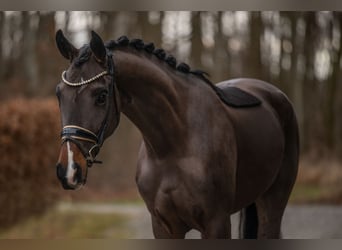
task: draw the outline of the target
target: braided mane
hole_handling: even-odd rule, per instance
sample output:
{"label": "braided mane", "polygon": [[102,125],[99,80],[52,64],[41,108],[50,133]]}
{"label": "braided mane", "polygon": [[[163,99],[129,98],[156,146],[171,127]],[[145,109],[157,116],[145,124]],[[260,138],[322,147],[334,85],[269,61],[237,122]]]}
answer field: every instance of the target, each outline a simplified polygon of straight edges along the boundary
{"label": "braided mane", "polygon": [[115,40],[111,40],[106,43],[105,47],[112,50],[113,49],[121,47],[128,46],[137,50],[138,51],[144,51],[150,54],[154,55],[159,59],[166,62],[170,67],[174,69],[187,74],[191,74],[195,75],[203,80],[210,85],[213,85],[207,77],[209,74],[201,70],[192,70],[189,65],[183,62],[177,64],[177,61],[175,57],[169,54],[167,54],[165,50],[160,48],[155,48],[154,44],[150,42],[151,43],[146,43],[141,39],[130,39],[126,36],[122,36]]}
{"label": "braided mane", "polygon": [[[207,78],[208,74],[201,70],[192,70],[189,65],[183,62],[177,64],[177,61],[175,57],[171,55],[166,53],[166,51],[160,48],[155,48],[154,43],[144,43],[142,39],[133,39],[129,40],[126,36],[122,36],[116,40],[111,40],[105,43],[105,47],[110,50],[113,50],[117,48],[128,46],[138,51],[143,51],[147,53],[151,54],[155,56],[160,60],[165,62],[172,68],[183,73],[194,75],[205,82],[220,98],[224,102],[229,105],[230,102],[227,100],[223,91],[214,84]],[[77,58],[75,58],[74,63],[77,67],[88,61],[92,53],[89,43],[81,47],[81,48]]]}
{"label": "braided mane", "polygon": [[[152,54],[162,61],[164,61],[172,68],[186,74],[192,74],[198,77],[208,84],[212,87],[215,85],[207,78],[208,74],[201,70],[192,70],[189,65],[183,62],[177,64],[177,61],[175,57],[169,54],[167,54],[165,50],[160,48],[155,48],[154,43],[144,43],[142,39],[128,39],[127,36],[122,36],[116,40],[111,40],[105,43],[105,47],[111,50],[122,47],[128,46],[137,50],[138,51],[144,51],[147,53]],[[85,44],[87,45],[82,46],[79,53],[77,58],[75,58],[74,62],[75,66],[79,67],[80,66],[87,61],[88,61],[92,53],[89,44]]]}

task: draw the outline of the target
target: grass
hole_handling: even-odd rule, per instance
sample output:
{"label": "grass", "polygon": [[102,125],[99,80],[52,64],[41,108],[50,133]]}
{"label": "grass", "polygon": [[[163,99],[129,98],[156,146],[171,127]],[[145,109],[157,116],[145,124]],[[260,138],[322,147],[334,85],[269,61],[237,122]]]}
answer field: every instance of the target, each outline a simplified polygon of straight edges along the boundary
{"label": "grass", "polygon": [[316,160],[305,159],[301,161],[299,169],[297,180],[290,198],[290,203],[310,203],[333,204],[337,205],[342,204],[342,188],[341,184],[342,176],[342,166],[340,162],[336,160],[332,159]]}
{"label": "grass", "polygon": [[314,203],[314,202],[322,200],[323,198],[327,196],[327,192],[328,192],[327,188],[322,188],[321,186],[310,184],[297,183],[294,187],[290,199],[290,203]]}
{"label": "grass", "polygon": [[115,239],[126,238],[129,234],[128,230],[125,225],[128,218],[124,215],[112,214],[82,213],[71,211],[62,212],[54,209],[39,217],[32,217],[24,222],[16,225],[9,229],[0,232],[0,239],[33,239],[31,238],[48,239],[64,238],[66,239],[89,238],[117,238]]}

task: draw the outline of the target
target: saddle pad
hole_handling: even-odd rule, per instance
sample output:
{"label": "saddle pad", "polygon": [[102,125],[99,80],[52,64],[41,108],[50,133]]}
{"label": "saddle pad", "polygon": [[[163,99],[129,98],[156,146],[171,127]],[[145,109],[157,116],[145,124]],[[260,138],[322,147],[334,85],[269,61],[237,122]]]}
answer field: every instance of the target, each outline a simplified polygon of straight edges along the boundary
{"label": "saddle pad", "polygon": [[227,105],[236,108],[244,108],[253,107],[257,106],[261,104],[261,101],[256,97],[236,87],[226,87],[222,89],[215,86],[215,90],[218,95],[223,102]]}

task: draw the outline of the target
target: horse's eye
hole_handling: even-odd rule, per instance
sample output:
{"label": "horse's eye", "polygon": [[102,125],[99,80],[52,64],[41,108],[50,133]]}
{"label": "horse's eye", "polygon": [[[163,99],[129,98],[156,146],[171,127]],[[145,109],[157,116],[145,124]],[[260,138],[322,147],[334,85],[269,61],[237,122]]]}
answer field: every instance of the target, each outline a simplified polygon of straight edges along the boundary
{"label": "horse's eye", "polygon": [[107,91],[103,91],[97,96],[96,101],[96,105],[101,106],[105,105],[106,103],[108,94]]}

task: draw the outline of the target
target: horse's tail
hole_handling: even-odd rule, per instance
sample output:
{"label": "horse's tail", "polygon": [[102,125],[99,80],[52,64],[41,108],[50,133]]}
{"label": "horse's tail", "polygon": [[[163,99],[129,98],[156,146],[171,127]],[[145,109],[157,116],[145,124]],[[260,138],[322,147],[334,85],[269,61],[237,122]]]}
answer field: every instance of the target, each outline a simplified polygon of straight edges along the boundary
{"label": "horse's tail", "polygon": [[252,204],[242,209],[240,213],[240,238],[247,239],[255,239],[257,238],[258,230],[258,223],[257,208],[255,203],[252,203]]}

